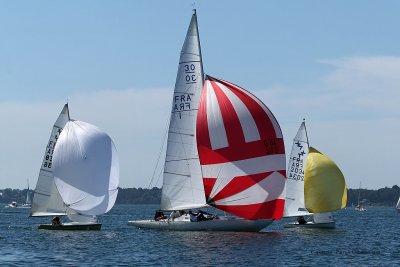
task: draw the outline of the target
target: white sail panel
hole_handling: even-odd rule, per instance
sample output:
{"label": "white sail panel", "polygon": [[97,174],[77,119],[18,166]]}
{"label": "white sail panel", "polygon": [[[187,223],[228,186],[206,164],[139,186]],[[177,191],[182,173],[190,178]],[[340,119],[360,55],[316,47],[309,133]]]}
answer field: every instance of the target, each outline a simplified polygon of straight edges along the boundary
{"label": "white sail panel", "polygon": [[[213,105],[207,105],[207,111],[208,117],[207,124],[209,129],[213,129],[210,132],[210,137],[211,145],[213,149],[217,149],[229,146],[227,138],[226,131],[224,126],[221,111],[218,104]],[[206,85],[205,87],[207,91],[207,103],[216,103],[218,102],[214,91],[210,89],[212,85]],[[210,83],[210,81],[206,81],[206,83]]]}
{"label": "white sail panel", "polygon": [[219,84],[220,88],[222,91],[232,104],[234,110],[240,122],[244,136],[246,142],[250,142],[260,140],[260,135],[256,123],[247,107],[238,96],[237,96],[223,84]]}
{"label": "white sail panel", "polygon": [[286,197],[284,213],[284,217],[301,216],[308,215],[310,214],[305,207],[304,198],[304,175],[307,157],[309,149],[309,143],[305,125],[303,121],[294,139],[290,156],[289,161],[287,173],[286,192]]}
{"label": "white sail panel", "polygon": [[115,147],[110,137],[104,132],[95,126],[81,121],[69,121],[65,126],[56,145],[53,158],[55,183],[65,204],[72,209],[82,214],[89,215],[98,215],[109,211],[115,202],[119,178],[119,164]]}
{"label": "white sail panel", "polygon": [[400,209],[400,196],[396,206],[397,209]]}
{"label": "white sail panel", "polygon": [[205,205],[205,199],[201,173],[196,143],[196,119],[203,81],[204,77],[201,56],[200,42],[198,33],[196,12],[192,17],[183,47],[181,52],[176,82],[173,97],[169,129],[168,133],[166,157],[165,161],[161,202],[161,209],[166,210],[176,210],[180,209],[201,207]]}
{"label": "white sail panel", "polygon": [[[263,102],[253,95],[250,94],[249,97],[253,99],[264,111],[268,116],[272,124],[275,131],[276,136],[279,138],[283,138],[282,132],[279,124],[272,112],[269,109]],[[236,90],[241,91],[246,94],[246,90],[228,81],[222,80],[223,81],[230,86],[236,89]]]}
{"label": "white sail panel", "polygon": [[[273,201],[278,198],[281,198],[281,193],[284,188],[285,177],[278,172],[274,172],[265,179],[242,191],[228,197],[220,199],[215,201],[215,206],[230,206],[251,205],[266,202]],[[274,188],[278,190],[266,191],[265,188]]]}
{"label": "white sail panel", "polygon": [[[215,182],[215,184],[209,195],[210,198],[214,198],[217,194],[231,182],[233,178],[238,177],[257,174],[262,173],[273,173],[277,168],[281,169],[285,168],[285,155],[268,155],[259,157],[223,163],[211,164],[206,165],[202,166],[203,176],[206,177],[219,177]],[[282,180],[284,185],[285,179],[283,176],[279,174]]]}
{"label": "white sail panel", "polygon": [[67,209],[55,185],[53,172],[54,168],[53,163],[53,154],[55,145],[64,126],[70,120],[69,115],[68,104],[65,104],[59,116],[54,125],[48,142],[46,148],[43,161],[42,162],[36,187],[34,191],[34,196],[31,208],[31,216],[42,216],[65,215]]}

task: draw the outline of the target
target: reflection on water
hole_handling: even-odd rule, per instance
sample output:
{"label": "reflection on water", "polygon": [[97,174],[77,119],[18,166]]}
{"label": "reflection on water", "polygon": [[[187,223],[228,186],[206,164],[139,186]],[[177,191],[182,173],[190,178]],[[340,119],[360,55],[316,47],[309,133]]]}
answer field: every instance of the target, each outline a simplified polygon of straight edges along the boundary
{"label": "reflection on water", "polygon": [[[307,266],[346,265],[394,265],[400,263],[400,248],[398,241],[400,214],[393,209],[385,208],[369,208],[367,212],[362,213],[349,209],[336,213],[337,229],[331,229],[283,228],[283,224],[292,220],[286,219],[275,222],[261,233],[199,232],[182,232],[146,230],[127,225],[128,220],[151,218],[157,206],[127,205],[118,205],[109,213],[99,218],[103,224],[102,231],[87,232],[38,230],[36,225],[49,222],[49,218],[29,218],[29,209],[21,209],[11,213],[0,208],[0,265],[28,265],[93,266],[102,265],[149,266],[154,265],[199,266],[219,266],[228,265],[232,266],[249,265],[262,266],[273,265],[294,266],[303,265]],[[378,218],[385,218],[377,223],[370,223]]]}

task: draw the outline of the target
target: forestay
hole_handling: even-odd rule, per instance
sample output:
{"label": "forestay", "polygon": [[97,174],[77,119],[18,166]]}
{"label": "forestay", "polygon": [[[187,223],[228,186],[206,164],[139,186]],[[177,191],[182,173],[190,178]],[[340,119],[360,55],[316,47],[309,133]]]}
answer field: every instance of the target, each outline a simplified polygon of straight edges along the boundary
{"label": "forestay", "polygon": [[220,209],[245,219],[267,219],[271,218],[278,219],[282,217],[285,200],[283,194],[286,177],[285,173],[286,163],[283,138],[279,124],[269,109],[257,98],[246,90],[228,82],[207,76],[205,82],[200,104],[197,122],[197,141],[207,203]]}
{"label": "forestay", "polygon": [[336,164],[331,159],[314,148],[310,147],[306,164],[305,177],[305,204],[308,211],[315,213],[329,212],[338,210],[344,208],[347,203],[347,190],[344,176]]}
{"label": "forestay", "polygon": [[65,204],[74,210],[82,214],[89,215],[97,215],[102,214],[110,210],[114,204],[118,193],[119,171],[119,163],[118,158],[114,144],[110,137],[104,132],[95,126],[81,121],[69,121],[65,126],[61,133],[55,148],[53,160],[55,183]]}
{"label": "forestay", "polygon": [[302,123],[294,139],[288,165],[287,175],[286,190],[286,197],[284,215],[285,217],[300,216],[309,215],[310,213],[306,210],[304,202],[304,176],[305,168],[309,147],[309,143],[306,130],[305,122]]}
{"label": "forestay", "polygon": [[176,81],[173,97],[171,114],[168,135],[166,156],[164,168],[162,193],[161,202],[161,209],[166,210],[176,210],[200,207],[205,206],[205,199],[200,166],[196,144],[196,134],[195,130],[198,107],[201,91],[203,84],[203,71],[196,13],[194,11],[181,53]]}
{"label": "forestay", "polygon": [[47,144],[38,179],[36,187],[34,191],[34,196],[31,208],[31,216],[42,216],[65,215],[67,209],[63,202],[61,197],[55,185],[53,172],[54,168],[52,159],[55,146],[61,132],[66,123],[70,120],[69,115],[68,104],[65,104],[60,114],[53,127],[49,140]]}

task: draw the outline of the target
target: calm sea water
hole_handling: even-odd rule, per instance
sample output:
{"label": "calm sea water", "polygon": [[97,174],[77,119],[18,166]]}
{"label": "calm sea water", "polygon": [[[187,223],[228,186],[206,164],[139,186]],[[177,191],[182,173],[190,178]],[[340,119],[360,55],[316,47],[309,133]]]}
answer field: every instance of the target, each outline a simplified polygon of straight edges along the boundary
{"label": "calm sea water", "polygon": [[117,205],[107,214],[98,218],[103,225],[102,231],[89,231],[85,232],[73,231],[50,231],[37,229],[37,224],[50,222],[48,218],[28,218],[29,209],[18,209],[0,208],[0,266],[30,266],[34,265],[47,266],[151,266],[155,265],[194,266],[333,266],[341,265],[366,266],[389,266],[400,265],[400,215],[392,208],[369,208],[367,212],[357,212],[350,208],[336,213],[337,227],[333,230],[303,229],[285,229],[282,224],[290,220],[285,219],[274,223],[261,233],[190,232],[174,232],[138,229],[127,225],[127,220],[151,218],[157,206],[135,205]]}

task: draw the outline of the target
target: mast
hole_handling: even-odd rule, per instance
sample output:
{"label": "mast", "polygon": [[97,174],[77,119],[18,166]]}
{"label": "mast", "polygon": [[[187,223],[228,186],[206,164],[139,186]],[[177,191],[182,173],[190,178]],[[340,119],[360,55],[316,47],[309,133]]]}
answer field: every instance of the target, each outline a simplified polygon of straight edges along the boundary
{"label": "mast", "polygon": [[161,209],[166,210],[178,210],[202,207],[206,205],[202,175],[199,160],[196,141],[196,121],[201,92],[203,88],[204,78],[196,11],[194,8],[192,16],[181,51],[172,102],[171,112],[163,177],[163,183],[161,201]]}
{"label": "mast", "polygon": [[[200,62],[200,73],[204,74],[202,75],[203,85],[204,83],[205,78],[203,64],[202,60],[201,43],[199,34],[197,35],[198,41],[199,52]],[[198,26],[197,17],[197,13],[195,7],[193,10],[193,14],[195,18],[196,30],[197,33],[199,33]]]}
{"label": "mast", "polygon": [[310,148],[309,144],[309,140],[307,131],[305,122],[305,118],[303,118],[303,121],[305,133],[307,142],[308,150]]}

